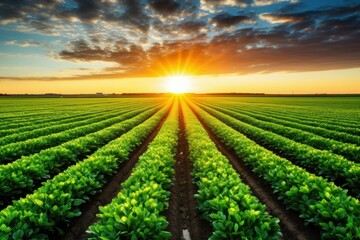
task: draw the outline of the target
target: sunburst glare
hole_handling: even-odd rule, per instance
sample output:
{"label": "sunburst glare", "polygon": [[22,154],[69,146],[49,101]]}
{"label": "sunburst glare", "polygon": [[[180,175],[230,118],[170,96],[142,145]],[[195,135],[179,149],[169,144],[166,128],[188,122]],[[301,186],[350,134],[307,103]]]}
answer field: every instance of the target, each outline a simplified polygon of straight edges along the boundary
{"label": "sunburst glare", "polygon": [[189,76],[185,76],[180,75],[176,76],[169,76],[167,79],[167,84],[166,89],[169,93],[170,92],[177,94],[185,93],[190,91],[191,83],[190,78]]}

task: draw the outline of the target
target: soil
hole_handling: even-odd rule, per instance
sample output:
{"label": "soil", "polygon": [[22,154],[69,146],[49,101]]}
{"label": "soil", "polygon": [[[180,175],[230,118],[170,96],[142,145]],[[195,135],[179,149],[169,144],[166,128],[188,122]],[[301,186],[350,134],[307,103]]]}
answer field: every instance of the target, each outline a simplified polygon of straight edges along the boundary
{"label": "soil", "polygon": [[272,192],[271,186],[253,172],[252,169],[236,156],[235,152],[227,148],[221,141],[200,118],[196,111],[192,108],[191,108],[209,135],[212,140],[217,146],[218,149],[223,155],[227,157],[234,168],[239,174],[242,181],[250,187],[254,196],[256,196],[262,203],[266,205],[268,212],[279,219],[280,221],[281,232],[283,233],[283,239],[296,240],[315,240],[321,238],[320,230],[319,227],[312,225],[305,226],[304,220],[299,217],[299,213],[292,210],[287,210],[286,205],[279,201]]}
{"label": "soil", "polygon": [[171,108],[169,110],[165,115],[160,122],[141,144],[139,148],[132,153],[130,159],[120,165],[116,174],[107,178],[107,182],[102,191],[96,194],[85,204],[81,208],[82,215],[73,219],[66,227],[62,225],[62,229],[64,232],[64,236],[50,236],[50,239],[55,239],[53,240],[62,239],[70,240],[77,239],[87,239],[88,235],[86,232],[89,226],[98,220],[96,216],[99,212],[99,206],[103,206],[109,204],[117,195],[121,189],[121,183],[125,181],[130,175],[133,168],[138,161],[139,157],[146,151],[149,144],[155,138],[168,116]]}
{"label": "soil", "polygon": [[175,157],[176,162],[175,165],[175,179],[172,187],[170,190],[171,192],[169,209],[165,213],[165,215],[169,221],[169,225],[167,230],[171,232],[173,240],[183,240],[181,239],[190,240],[204,240],[209,238],[212,232],[212,228],[209,222],[201,218],[201,213],[196,208],[197,202],[194,196],[197,192],[197,188],[193,182],[191,174],[192,170],[192,166],[189,157],[189,152],[188,143],[186,138],[185,125],[182,109],[179,107],[179,113],[180,127],[178,144],[177,153]]}

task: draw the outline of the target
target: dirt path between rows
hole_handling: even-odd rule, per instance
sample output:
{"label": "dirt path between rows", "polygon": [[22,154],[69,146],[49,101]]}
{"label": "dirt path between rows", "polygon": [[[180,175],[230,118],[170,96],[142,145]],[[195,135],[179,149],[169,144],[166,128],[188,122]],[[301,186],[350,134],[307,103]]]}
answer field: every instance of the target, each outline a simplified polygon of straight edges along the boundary
{"label": "dirt path between rows", "polygon": [[130,175],[133,168],[138,161],[139,157],[146,151],[149,144],[156,136],[160,130],[162,126],[166,120],[173,106],[171,106],[159,123],[147,137],[140,146],[140,147],[133,152],[129,160],[125,162],[120,165],[116,174],[112,176],[107,178],[107,184],[103,187],[102,191],[92,197],[82,208],[82,215],[73,219],[67,228],[63,229],[64,231],[64,236],[57,237],[53,236],[49,239],[62,239],[66,240],[83,239],[87,239],[88,235],[86,232],[89,226],[98,220],[95,214],[99,213],[99,206],[103,206],[109,204],[117,195],[121,189],[121,183],[125,181]]}
{"label": "dirt path between rows", "polygon": [[270,185],[253,172],[251,168],[245,164],[242,160],[237,157],[234,151],[229,150],[221,141],[200,118],[198,113],[189,105],[192,110],[207,132],[212,140],[216,145],[218,149],[223,155],[227,157],[234,168],[239,174],[242,181],[250,187],[253,193],[262,203],[266,205],[270,214],[280,219],[281,232],[283,233],[283,239],[296,240],[315,240],[320,239],[320,229],[315,226],[305,226],[304,220],[299,217],[299,213],[291,210],[286,210],[286,205],[279,201],[273,193]]}
{"label": "dirt path between rows", "polygon": [[194,196],[197,192],[197,188],[192,182],[192,178],[191,173],[192,169],[192,165],[189,158],[189,152],[188,143],[186,137],[184,117],[181,107],[179,109],[179,119],[180,127],[178,144],[177,153],[175,157],[175,177],[174,184],[170,190],[171,191],[169,208],[165,213],[165,215],[169,221],[168,231],[172,232],[172,240],[203,240],[208,239],[211,234],[212,230],[211,226],[209,222],[201,218],[201,213],[196,208],[197,203]]}

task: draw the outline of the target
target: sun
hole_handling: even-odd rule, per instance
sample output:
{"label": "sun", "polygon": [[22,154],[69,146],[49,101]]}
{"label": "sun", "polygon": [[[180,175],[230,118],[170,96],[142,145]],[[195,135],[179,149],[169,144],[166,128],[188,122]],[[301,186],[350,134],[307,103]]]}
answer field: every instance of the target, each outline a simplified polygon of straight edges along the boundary
{"label": "sun", "polygon": [[179,94],[187,92],[189,92],[190,88],[190,77],[188,76],[182,75],[178,75],[176,76],[169,76],[167,79],[167,86],[166,88],[168,92],[173,92],[171,93]]}

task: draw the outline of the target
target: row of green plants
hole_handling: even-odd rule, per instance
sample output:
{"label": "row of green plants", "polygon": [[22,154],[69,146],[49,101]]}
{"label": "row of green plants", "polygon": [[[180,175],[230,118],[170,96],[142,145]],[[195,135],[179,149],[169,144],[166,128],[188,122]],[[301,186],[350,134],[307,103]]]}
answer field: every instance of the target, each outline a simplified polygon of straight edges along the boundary
{"label": "row of green plants", "polygon": [[360,138],[359,136],[340,131],[337,131],[332,128],[325,128],[318,126],[314,124],[310,125],[302,120],[301,122],[295,118],[284,117],[277,114],[271,113],[267,114],[262,111],[256,110],[252,111],[252,116],[262,120],[275,122],[283,125],[299,129],[313,133],[319,135],[323,137],[332,139],[340,141],[345,143],[349,143],[356,144],[360,147]]}
{"label": "row of green plants", "polygon": [[43,150],[36,154],[22,158],[6,165],[0,165],[0,196],[14,199],[31,191],[36,187],[38,183],[50,178],[55,174],[65,167],[79,161],[85,156],[90,154],[98,148],[110,141],[116,138],[147,119],[159,109],[157,108],[152,108],[148,110],[146,108],[138,110],[135,110],[121,116],[123,121],[82,137],[78,138],[55,147]]}
{"label": "row of green plants", "polygon": [[224,108],[213,106],[206,105],[244,122],[249,124],[272,132],[278,134],[295,141],[305,144],[309,145],[318,149],[328,150],[336,154],[342,155],[349,160],[356,162],[360,162],[360,147],[354,144],[345,143],[341,142],[331,139],[322,137],[312,133],[289,127],[284,126],[280,124],[269,121],[259,120],[249,115],[240,113],[233,108]]}
{"label": "row of green plants", "polygon": [[99,130],[123,120],[124,120],[122,115],[127,113],[133,109],[124,109],[117,112],[105,115],[98,118],[92,118],[90,119],[93,123],[81,126],[66,130],[62,132],[50,134],[48,135],[19,142],[13,143],[8,144],[0,147],[0,164],[3,164],[11,162],[19,158],[19,157],[29,155],[40,151],[40,150],[52,147],[68,141]]}
{"label": "row of green plants", "polygon": [[330,112],[336,113],[338,116],[327,116],[322,113],[317,112],[310,112],[309,109],[294,112],[287,109],[281,111],[277,106],[276,108],[262,109],[253,109],[255,110],[259,110],[262,112],[267,113],[273,116],[276,110],[276,115],[279,115],[283,117],[288,117],[295,120],[296,122],[301,123],[303,122],[307,124],[312,126],[326,128],[331,130],[335,129],[338,131],[342,131],[347,132],[351,134],[359,134],[360,132],[358,125],[354,121],[344,117],[344,112],[341,111],[339,112],[333,110]]}
{"label": "row of green plants", "polygon": [[[352,101],[351,103],[347,102],[348,99],[344,98],[340,98],[336,100],[334,98],[324,101],[325,99],[318,98],[311,102],[306,102],[306,98],[281,98],[276,102],[270,100],[268,101],[262,101],[262,104],[252,104],[252,101],[247,107],[248,109],[259,110],[264,110],[268,111],[273,114],[276,112],[285,116],[289,115],[290,116],[295,116],[295,118],[299,118],[307,120],[311,119],[323,121],[335,125],[347,124],[350,126],[357,126],[358,119],[359,115],[355,114],[354,109],[356,112],[356,101]],[[341,100],[344,105],[339,104]],[[236,102],[239,102],[237,98]]]}
{"label": "row of green plants", "polygon": [[[41,116],[39,123],[33,122],[27,119],[28,124],[22,127],[17,124],[16,123],[17,127],[10,129],[8,128],[5,130],[0,131],[0,139],[1,145],[7,144],[8,140],[6,139],[15,139],[18,141],[24,140],[31,137],[36,131],[40,131],[46,128],[56,127],[59,125],[66,124],[87,119],[94,117],[98,115],[103,115],[112,111],[126,107],[126,106],[115,107],[111,109],[107,107],[90,111],[86,109],[80,114],[64,115],[61,117],[58,116],[54,117],[53,116],[45,117]],[[23,137],[30,133],[30,137]],[[40,137],[40,134],[36,135]],[[13,142],[16,140],[12,140]]]}
{"label": "row of green plants", "polygon": [[319,150],[307,145],[299,143],[271,132],[262,129],[246,123],[242,122],[237,119],[215,110],[204,106],[200,106],[206,111],[222,121],[236,130],[242,133],[251,139],[261,144],[266,146],[266,148],[277,153],[278,153],[299,165],[311,171],[332,181],[336,181],[340,182],[342,187],[349,189],[355,194],[360,196],[360,190],[359,186],[360,180],[360,164],[349,161],[343,157],[324,150]]}
{"label": "row of green plants", "polygon": [[[30,130],[32,126],[37,126],[43,124],[48,127],[50,122],[54,123],[55,122],[73,118],[74,117],[81,116],[101,110],[109,110],[108,106],[94,109],[94,106],[81,106],[65,107],[59,111],[59,109],[53,109],[48,106],[44,109],[37,109],[35,106],[27,107],[26,109],[16,110],[15,114],[11,117],[7,117],[8,114],[3,112],[4,117],[2,118],[4,123],[0,127],[0,136],[15,133],[17,129],[24,131]],[[5,105],[5,110],[7,107]]]}
{"label": "row of green plants", "polygon": [[57,122],[50,125],[50,126],[34,129],[27,131],[22,131],[0,138],[0,146],[3,146],[7,144],[14,143],[39,137],[65,131],[69,129],[73,129],[80,126],[84,126],[107,119],[118,116],[119,113],[126,111],[133,108],[129,107],[125,107],[112,111],[106,111],[103,113],[99,112],[92,114],[86,115],[79,118],[73,118],[68,120],[64,123]]}
{"label": "row of green plants", "polygon": [[204,121],[221,140],[231,149],[236,153],[239,158],[252,168],[253,171],[270,184],[274,192],[278,197],[288,208],[299,212],[301,218],[304,218],[307,223],[313,223],[321,228],[322,239],[360,239],[360,205],[359,200],[348,195],[347,191],[324,179],[308,172],[301,168],[267,150],[234,129],[207,113],[199,107],[193,105]]}
{"label": "row of green plants", "polygon": [[271,216],[266,210],[266,206],[259,202],[257,198],[253,196],[250,188],[241,181],[238,174],[233,168],[228,159],[219,152],[207,133],[191,111],[188,106],[184,106],[187,138],[189,144],[190,158],[193,164],[193,169],[192,174],[198,189],[196,197],[199,203],[198,208],[202,213],[204,218],[212,223],[214,230],[210,239],[279,239],[281,235],[278,219]]}
{"label": "row of green plants", "polygon": [[[23,121],[19,123],[15,120],[7,124],[3,124],[1,129],[0,132],[0,137],[3,138],[10,135],[28,131],[31,131],[39,128],[51,126],[55,123],[60,124],[71,122],[72,122],[72,118],[77,119],[81,119],[92,113],[85,111],[85,112],[78,114],[61,116],[55,115],[45,115],[45,117],[42,113],[38,113],[38,118],[37,116],[36,120],[30,119],[23,120]],[[106,112],[106,110],[105,110],[104,110],[99,113]],[[19,120],[22,117],[18,117]]]}
{"label": "row of green plants", "polygon": [[43,113],[50,114],[55,112],[55,114],[62,114],[71,112],[75,112],[80,113],[83,109],[87,109],[91,111],[99,107],[104,106],[108,106],[112,107],[127,102],[131,101],[128,99],[122,99],[119,101],[113,98],[111,99],[107,99],[73,98],[55,99],[47,98],[19,98],[17,99],[2,99],[2,110],[0,116],[6,120],[13,119],[18,119],[19,115],[25,118],[30,118],[38,116],[37,112],[38,113]]}
{"label": "row of green plants", "polygon": [[[15,115],[10,121],[9,119],[7,125],[4,120],[3,123],[0,127],[0,138],[7,135],[27,131],[34,129],[50,126],[54,124],[59,124],[65,120],[69,120],[74,117],[81,116],[98,112],[109,111],[120,108],[124,106],[134,106],[141,104],[133,101],[122,100],[121,102],[117,101],[99,105],[99,103],[93,104],[86,102],[84,105],[72,104],[69,106],[63,105],[51,107],[48,105],[42,110],[36,108],[37,104],[42,105],[41,101],[33,105],[17,110]],[[146,99],[145,104],[152,105],[157,105],[161,102],[157,101],[147,100]],[[28,117],[24,116],[25,112],[30,112]],[[5,106],[2,110],[6,109],[6,106]]]}
{"label": "row of green plants", "polygon": [[[266,107],[265,109],[272,109],[270,110],[265,110],[264,111],[264,106],[258,106],[258,104],[254,106],[249,104],[243,105],[236,104],[236,101],[225,104],[219,104],[210,99],[211,101],[196,100],[199,103],[210,103],[219,107],[223,107],[226,105],[231,107],[238,112],[240,112],[264,121],[268,121],[290,127],[303,130],[327,138],[332,139],[346,143],[351,143],[360,146],[360,139],[359,134],[355,135],[344,132],[335,131],[331,128],[323,128],[316,125],[317,121],[312,120],[310,125],[305,123],[297,117],[290,117],[285,110],[282,115],[278,105],[274,106]],[[302,110],[302,113],[306,116],[308,113],[308,108]]]}
{"label": "row of green plants", "polygon": [[122,189],[109,205],[100,207],[100,214],[97,215],[100,220],[89,228],[90,235],[90,239],[160,239],[158,240],[170,239],[171,234],[165,230],[168,225],[166,218],[162,214],[169,204],[170,189],[174,175],[174,157],[176,153],[176,147],[178,143],[179,121],[179,110],[178,103],[176,102],[168,118],[155,138],[149,145],[145,153],[139,159],[129,178],[121,184]]}
{"label": "row of green plants", "polygon": [[[24,125],[29,125],[30,120],[31,121],[42,121],[41,117],[42,118],[47,118],[51,117],[51,116],[51,112],[47,111],[43,111],[39,112],[35,109],[35,112],[30,113],[26,113],[17,111],[14,112],[12,116],[7,116],[8,114],[3,112],[5,110],[2,110],[2,113],[0,117],[3,119],[4,125],[0,125],[0,130],[20,127]],[[57,115],[52,115],[54,117],[61,117],[61,114],[55,114]]]}
{"label": "row of green plants", "polygon": [[165,107],[141,124],[101,148],[85,160],[70,167],[47,182],[41,187],[25,197],[13,202],[13,204],[7,207],[0,212],[0,239],[49,239],[49,234],[53,234],[59,231],[57,224],[69,222],[74,217],[81,215],[79,208],[82,204],[88,201],[90,196],[96,193],[104,186],[106,177],[115,173],[121,163],[129,159],[131,153],[140,146],[143,141],[158,124],[165,115],[171,106],[169,102]]}

